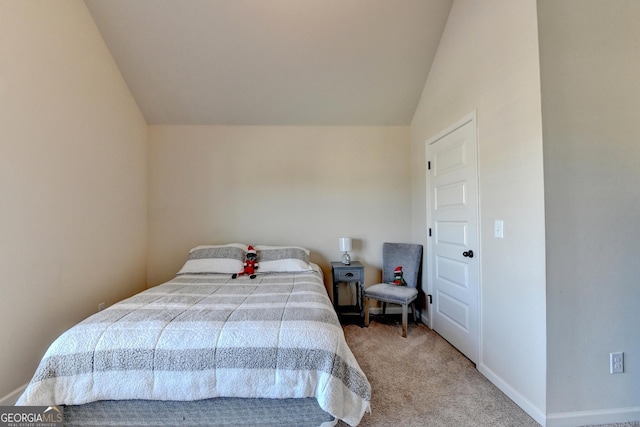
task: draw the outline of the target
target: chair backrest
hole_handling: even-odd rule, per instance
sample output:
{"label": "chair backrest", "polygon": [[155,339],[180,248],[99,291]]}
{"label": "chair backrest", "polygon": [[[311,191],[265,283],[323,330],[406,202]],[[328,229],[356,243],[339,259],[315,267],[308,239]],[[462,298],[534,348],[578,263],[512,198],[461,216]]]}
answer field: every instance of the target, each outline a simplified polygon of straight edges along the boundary
{"label": "chair backrest", "polygon": [[397,266],[402,266],[403,270],[403,277],[409,287],[417,288],[422,258],[422,253],[423,249],[422,245],[405,243],[393,243],[385,242],[383,245],[383,270],[382,281],[389,283],[394,281],[394,271]]}

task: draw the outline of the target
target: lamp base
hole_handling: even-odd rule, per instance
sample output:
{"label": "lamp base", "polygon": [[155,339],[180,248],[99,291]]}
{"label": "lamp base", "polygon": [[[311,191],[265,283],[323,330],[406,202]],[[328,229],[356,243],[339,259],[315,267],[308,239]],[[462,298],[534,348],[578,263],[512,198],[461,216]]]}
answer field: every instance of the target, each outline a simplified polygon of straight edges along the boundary
{"label": "lamp base", "polygon": [[342,263],[346,265],[350,265],[350,257],[348,253],[346,251],[342,256]]}

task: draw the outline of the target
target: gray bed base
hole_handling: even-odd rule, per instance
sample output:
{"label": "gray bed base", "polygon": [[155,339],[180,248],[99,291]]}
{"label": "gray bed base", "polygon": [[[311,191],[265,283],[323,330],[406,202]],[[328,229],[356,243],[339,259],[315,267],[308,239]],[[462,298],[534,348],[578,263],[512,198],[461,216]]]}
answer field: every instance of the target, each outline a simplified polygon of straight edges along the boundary
{"label": "gray bed base", "polygon": [[275,426],[326,427],[335,425],[338,421],[332,416],[321,409],[314,398],[296,399],[262,399],[216,398],[194,401],[149,401],[141,400],[101,401],[75,406],[64,406],[64,425],[89,427],[120,426],[134,427],[139,426],[205,426],[210,427],[227,426]]}

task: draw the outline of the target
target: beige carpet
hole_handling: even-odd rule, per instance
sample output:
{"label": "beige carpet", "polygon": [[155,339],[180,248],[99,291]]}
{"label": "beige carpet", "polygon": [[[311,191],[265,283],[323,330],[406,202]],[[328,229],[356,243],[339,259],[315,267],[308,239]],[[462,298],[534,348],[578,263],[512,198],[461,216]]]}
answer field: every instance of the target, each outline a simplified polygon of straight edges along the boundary
{"label": "beige carpet", "polygon": [[[474,365],[440,336],[422,324],[409,324],[408,337],[402,339],[399,322],[377,318],[367,328],[351,325],[344,326],[346,338],[358,362],[370,381],[372,388],[371,413],[364,416],[360,425],[364,427],[413,426],[445,426],[468,427],[489,426],[495,427],[540,426],[534,420],[475,369]],[[347,426],[341,421],[338,426]],[[638,425],[629,423],[620,426]]]}

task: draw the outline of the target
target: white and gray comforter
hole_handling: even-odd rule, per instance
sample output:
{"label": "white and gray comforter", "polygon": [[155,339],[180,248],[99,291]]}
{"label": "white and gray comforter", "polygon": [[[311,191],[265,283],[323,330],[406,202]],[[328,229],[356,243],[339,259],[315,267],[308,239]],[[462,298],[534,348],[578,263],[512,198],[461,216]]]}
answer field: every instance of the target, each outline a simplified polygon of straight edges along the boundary
{"label": "white and gray comforter", "polygon": [[181,275],[171,281],[138,294],[92,316],[61,335],[49,348],[18,404],[23,405],[77,405],[100,400],[144,399],[184,401],[220,397],[265,398],[315,397],[324,411],[355,426],[369,407],[371,388],[347,345],[343,332],[324,287],[321,272],[315,271],[310,273],[277,273],[260,275],[252,280],[245,276],[234,280],[228,275]]}

